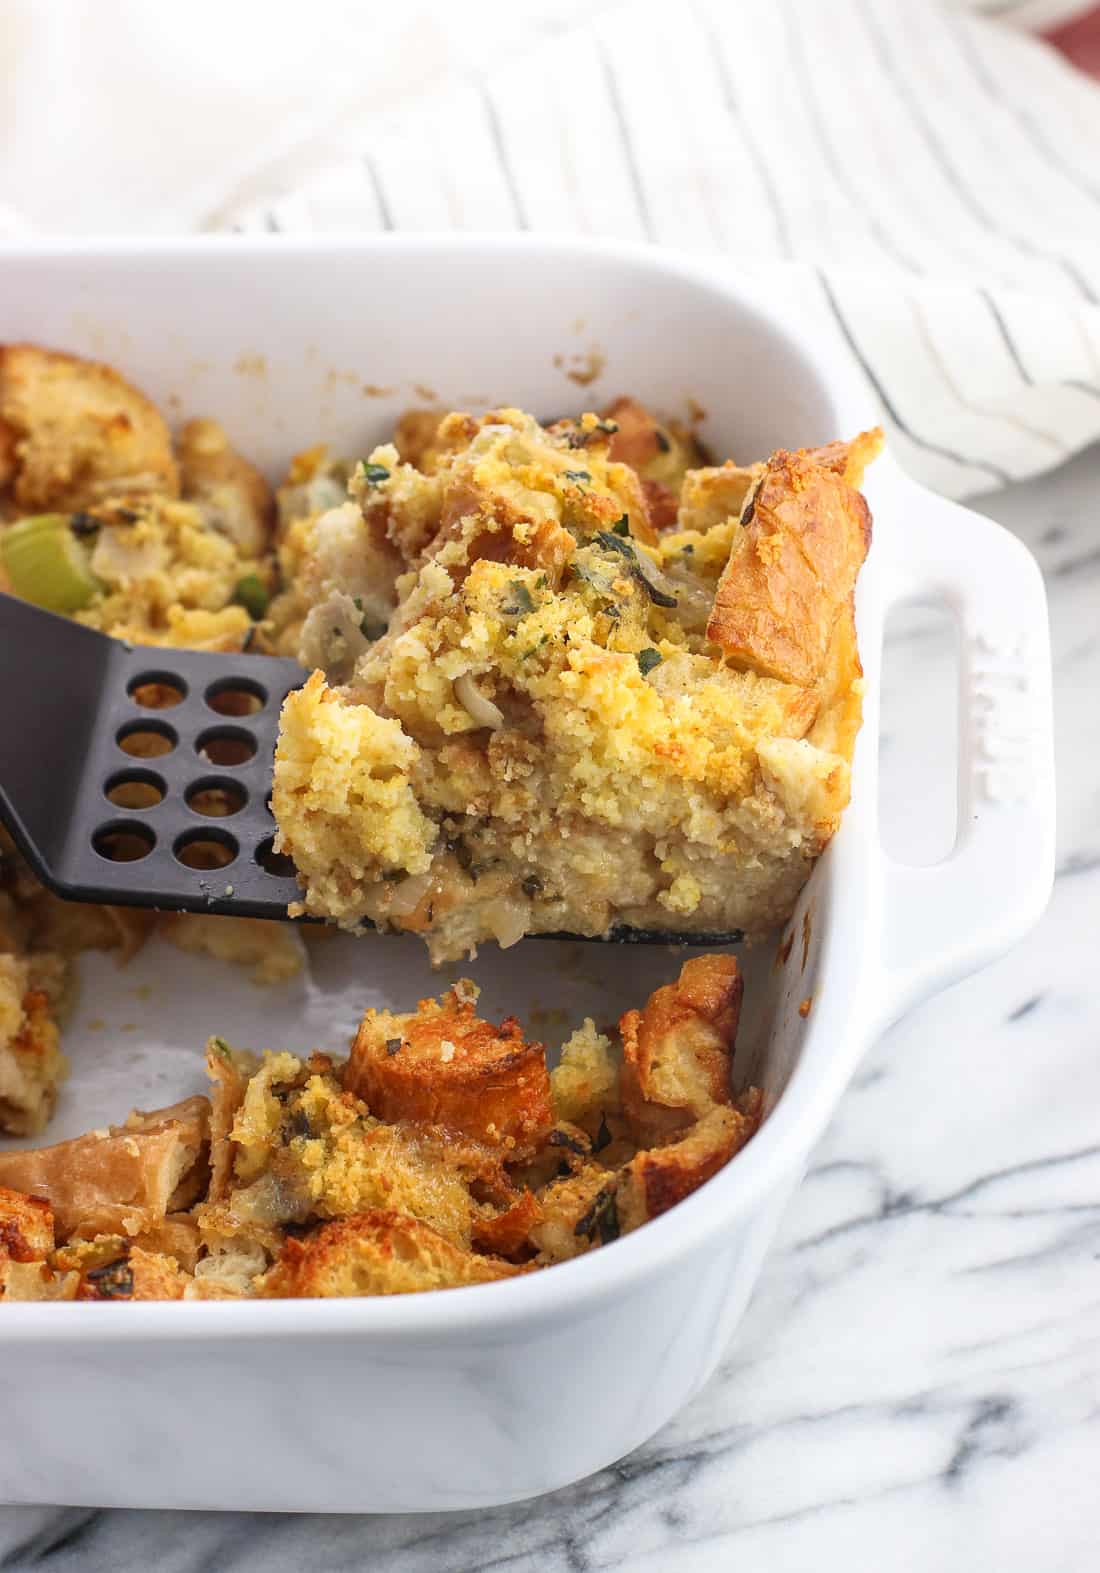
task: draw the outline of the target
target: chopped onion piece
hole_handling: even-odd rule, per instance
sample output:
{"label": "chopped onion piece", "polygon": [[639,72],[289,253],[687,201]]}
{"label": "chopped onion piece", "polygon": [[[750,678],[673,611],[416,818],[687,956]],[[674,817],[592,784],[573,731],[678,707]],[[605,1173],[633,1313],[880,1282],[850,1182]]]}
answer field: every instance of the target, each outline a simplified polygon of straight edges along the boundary
{"label": "chopped onion piece", "polygon": [[477,689],[471,674],[467,673],[455,679],[453,686],[455,697],[478,727],[484,727],[495,731],[503,728],[505,723],[503,714],[497,706]]}

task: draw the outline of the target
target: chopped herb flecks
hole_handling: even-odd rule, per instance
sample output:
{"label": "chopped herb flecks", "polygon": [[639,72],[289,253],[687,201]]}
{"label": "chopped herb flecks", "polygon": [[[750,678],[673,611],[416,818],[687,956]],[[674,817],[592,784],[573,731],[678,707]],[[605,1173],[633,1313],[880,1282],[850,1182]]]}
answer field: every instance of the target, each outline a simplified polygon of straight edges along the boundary
{"label": "chopped herb flecks", "polygon": [[637,652],[636,659],[642,675],[646,676],[656,667],[661,664],[663,658],[660,652],[650,647]]}
{"label": "chopped herb flecks", "polygon": [[582,469],[576,470],[568,470],[563,473],[563,478],[568,481],[579,484],[591,481],[592,477],[589,471]]}
{"label": "chopped herb flecks", "polygon": [[588,1148],[585,1143],[570,1133],[559,1128],[554,1128],[550,1133],[548,1139],[549,1145],[563,1147],[580,1156],[587,1156]]}
{"label": "chopped herb flecks", "polygon": [[601,1243],[605,1244],[617,1238],[619,1234],[619,1223],[614,1189],[609,1188],[600,1191],[586,1213],[580,1218],[575,1226],[574,1233],[577,1237],[586,1236],[590,1238],[594,1232],[598,1232]]}
{"label": "chopped herb flecks", "polygon": [[510,581],[508,585],[509,599],[508,603],[502,606],[501,611],[503,616],[516,616],[529,614],[535,610],[534,603],[526,584],[521,581]]}
{"label": "chopped herb flecks", "polygon": [[358,466],[358,475],[370,485],[377,485],[389,479],[390,472],[386,467],[379,464],[366,462],[361,460]]}
{"label": "chopped herb flecks", "polygon": [[629,516],[625,513],[613,524],[612,528],[615,534],[620,537],[629,537],[630,531]]}
{"label": "chopped herb flecks", "polygon": [[602,546],[619,554],[626,560],[632,577],[645,591],[651,601],[656,605],[667,608],[677,607],[677,599],[661,590],[648,579],[632,544],[609,531],[599,531],[595,538]]}
{"label": "chopped herb flecks", "polygon": [[130,1298],[133,1293],[133,1273],[127,1257],[122,1257],[88,1271],[85,1275],[88,1282],[94,1286],[98,1297],[103,1299]]}

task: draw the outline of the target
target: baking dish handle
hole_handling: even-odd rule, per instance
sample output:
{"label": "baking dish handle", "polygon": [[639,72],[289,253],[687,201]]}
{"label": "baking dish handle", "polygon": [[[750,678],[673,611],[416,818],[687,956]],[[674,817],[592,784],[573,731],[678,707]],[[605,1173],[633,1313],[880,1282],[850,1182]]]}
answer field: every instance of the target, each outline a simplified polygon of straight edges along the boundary
{"label": "baking dish handle", "polygon": [[882,958],[886,980],[885,1015],[891,1021],[926,996],[974,971],[1009,949],[1036,923],[1048,901],[1053,882],[1055,809],[1050,645],[1045,592],[1038,564],[1025,546],[1003,527],[904,478],[898,529],[888,554],[888,604],[917,597],[944,601],[953,609],[959,624],[959,686],[958,815],[955,845],[946,860],[929,867],[908,866],[882,856]]}

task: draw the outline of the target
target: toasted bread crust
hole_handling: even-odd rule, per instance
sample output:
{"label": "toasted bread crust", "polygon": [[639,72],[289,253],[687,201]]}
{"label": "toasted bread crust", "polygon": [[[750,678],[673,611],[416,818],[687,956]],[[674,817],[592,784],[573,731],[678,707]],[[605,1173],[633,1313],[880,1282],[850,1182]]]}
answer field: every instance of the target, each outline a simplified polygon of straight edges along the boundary
{"label": "toasted bread crust", "polygon": [[518,1023],[511,1017],[496,1026],[478,1019],[473,1002],[451,991],[441,1001],[423,1000],[416,1014],[396,1016],[388,1012],[367,1011],[356,1034],[344,1084],[363,1100],[377,1117],[443,1127],[506,1151],[517,1159],[532,1152],[553,1123],[548,1073],[542,1044],[526,1042]]}
{"label": "toasted bread crust", "polygon": [[0,1264],[6,1258],[11,1261],[24,1262],[44,1259],[54,1247],[54,1223],[52,1210],[48,1202],[41,1198],[25,1194],[18,1190],[0,1187]]}
{"label": "toasted bread crust", "polygon": [[11,496],[17,509],[27,513],[80,508],[114,493],[156,492],[178,496],[179,479],[166,424],[153,403],[109,366],[28,344],[0,345],[0,435],[0,485],[6,468]]}
{"label": "toasted bread crust", "polygon": [[531,1232],[542,1220],[544,1213],[542,1203],[532,1191],[524,1190],[510,1206],[493,1217],[479,1220],[474,1226],[472,1237],[473,1244],[480,1251],[507,1259],[517,1258],[522,1259],[529,1254],[529,1243]]}
{"label": "toasted bread crust", "polygon": [[620,1226],[625,1233],[673,1207],[718,1172],[750,1138],[759,1124],[759,1103],[755,1099],[749,1107],[715,1106],[678,1141],[666,1146],[640,1152],[620,1172],[617,1195]]}
{"label": "toasted bread crust", "polygon": [[163,1220],[190,1176],[202,1157],[207,1138],[210,1106],[205,1097],[195,1097],[147,1116],[135,1112],[124,1125],[110,1128],[106,1133],[93,1132],[48,1148],[0,1153],[0,1184],[45,1199],[53,1209],[58,1240],[65,1240],[77,1232],[87,1236],[108,1233],[137,1234]]}
{"label": "toasted bread crust", "polygon": [[712,1106],[731,1103],[730,1072],[744,984],[735,957],[715,954],[690,959],[682,969],[678,980],[655,991],[642,1011],[629,1011],[619,1021],[623,1044],[622,1091],[624,1109],[634,1138],[642,1143],[665,1140],[706,1114]]}
{"label": "toasted bread crust", "polygon": [[426,1224],[391,1210],[375,1209],[326,1224],[303,1240],[288,1240],[275,1266],[265,1275],[257,1290],[263,1297],[338,1297],[411,1293],[494,1281],[516,1275],[524,1269],[512,1264],[461,1250]]}
{"label": "toasted bread crust", "polygon": [[741,519],[741,528],[717,591],[707,630],[708,637],[722,648],[732,665],[787,682],[812,687],[825,677],[835,630],[841,625],[844,645],[855,649],[853,598],[855,581],[871,541],[871,517],[866,502],[844,476],[858,473],[877,444],[875,433],[865,433],[851,445],[836,444],[826,450],[779,451],[771,457]]}

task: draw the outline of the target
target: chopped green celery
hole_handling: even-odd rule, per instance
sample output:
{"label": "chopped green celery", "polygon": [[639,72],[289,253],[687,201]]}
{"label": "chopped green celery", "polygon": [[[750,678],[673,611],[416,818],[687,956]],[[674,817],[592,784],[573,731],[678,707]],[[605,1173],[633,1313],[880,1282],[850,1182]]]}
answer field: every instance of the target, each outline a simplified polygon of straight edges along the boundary
{"label": "chopped green celery", "polygon": [[64,613],[80,610],[88,604],[101,587],[91,572],[88,553],[70,530],[68,514],[44,514],[23,519],[0,533],[0,559],[12,589],[16,595],[47,610]]}
{"label": "chopped green celery", "polygon": [[239,579],[234,591],[233,599],[245,608],[254,621],[258,621],[264,617],[269,603],[269,592],[260,578],[253,573]]}

